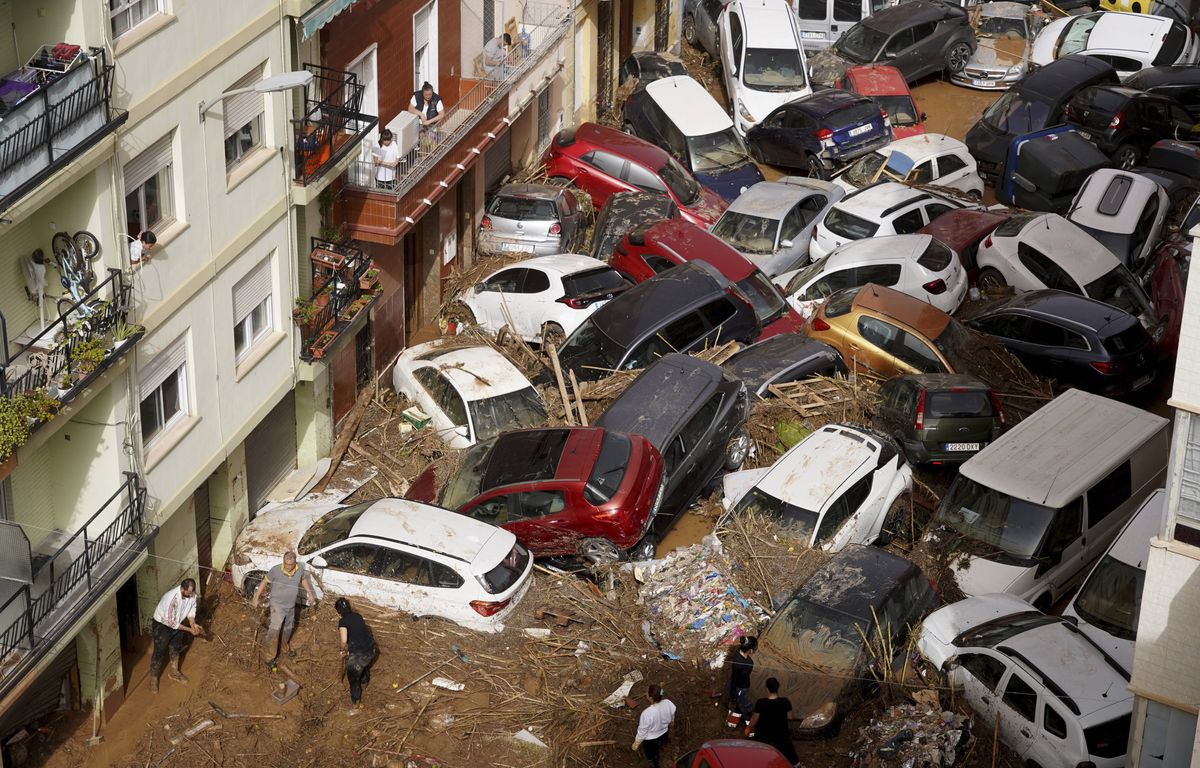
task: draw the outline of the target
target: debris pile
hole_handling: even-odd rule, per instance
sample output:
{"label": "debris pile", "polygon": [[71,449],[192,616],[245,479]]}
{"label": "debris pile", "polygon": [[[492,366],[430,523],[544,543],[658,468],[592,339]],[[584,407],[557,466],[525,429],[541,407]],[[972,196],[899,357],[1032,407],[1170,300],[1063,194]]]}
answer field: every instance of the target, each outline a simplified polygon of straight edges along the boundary
{"label": "debris pile", "polygon": [[860,375],[852,378],[816,376],[800,381],[771,385],[768,390],[771,396],[754,402],[746,430],[754,441],[756,449],[745,467],[770,466],[779,456],[813,431],[832,422],[870,424],[878,403],[878,382],[871,377]]}
{"label": "debris pile", "polygon": [[944,710],[938,705],[936,691],[919,691],[917,695],[918,703],[892,706],[860,729],[858,743],[851,755],[859,768],[947,768],[955,764],[969,736],[969,720],[963,715]]}
{"label": "debris pile", "polygon": [[772,612],[779,609],[790,597],[792,592],[829,559],[829,554],[822,550],[810,548],[795,529],[782,525],[778,521],[756,513],[747,513],[729,517],[715,532],[720,539],[733,564],[733,578],[743,594],[752,596],[764,606],[770,606]]}

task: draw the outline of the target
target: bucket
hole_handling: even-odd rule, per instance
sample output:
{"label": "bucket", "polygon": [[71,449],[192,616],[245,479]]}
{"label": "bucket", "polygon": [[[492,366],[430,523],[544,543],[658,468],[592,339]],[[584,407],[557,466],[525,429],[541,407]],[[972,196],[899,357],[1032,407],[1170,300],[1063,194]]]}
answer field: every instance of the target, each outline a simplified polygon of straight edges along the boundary
{"label": "bucket", "polygon": [[726,724],[728,728],[737,728],[740,724],[742,719],[741,714],[730,709],[727,714]]}

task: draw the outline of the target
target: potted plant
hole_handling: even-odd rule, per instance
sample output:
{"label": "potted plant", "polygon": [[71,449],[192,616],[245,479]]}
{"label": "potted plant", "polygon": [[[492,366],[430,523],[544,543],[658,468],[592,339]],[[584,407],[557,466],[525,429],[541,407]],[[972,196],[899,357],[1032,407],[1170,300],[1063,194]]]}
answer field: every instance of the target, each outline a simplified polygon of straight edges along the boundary
{"label": "potted plant", "polygon": [[368,291],[375,290],[378,283],[379,270],[376,268],[370,268],[361,275],[359,279],[359,286],[361,290]]}
{"label": "potted plant", "polygon": [[67,395],[75,385],[76,381],[75,377],[69,372],[65,372],[57,384],[57,388],[59,399]]}
{"label": "potted plant", "polygon": [[17,449],[27,441],[30,435],[30,424],[26,416],[21,397],[0,397],[0,457],[6,460],[14,456]]}
{"label": "potted plant", "polygon": [[113,329],[114,348],[119,349],[132,339],[132,337],[142,330],[139,325],[129,324],[119,319]]}
{"label": "potted plant", "polygon": [[18,396],[19,404],[28,420],[33,424],[48,421],[57,413],[61,406],[60,401],[45,388],[33,389]]}
{"label": "potted plant", "polygon": [[89,338],[76,345],[70,352],[75,372],[82,378],[86,377],[98,369],[105,359],[106,351],[102,342],[95,338]]}
{"label": "potted plant", "polygon": [[333,331],[327,330],[322,332],[310,349],[314,359],[322,359],[329,346],[331,346],[339,334]]}
{"label": "potted plant", "polygon": [[311,325],[317,316],[318,309],[312,301],[297,298],[292,313],[293,320],[299,327],[307,327]]}

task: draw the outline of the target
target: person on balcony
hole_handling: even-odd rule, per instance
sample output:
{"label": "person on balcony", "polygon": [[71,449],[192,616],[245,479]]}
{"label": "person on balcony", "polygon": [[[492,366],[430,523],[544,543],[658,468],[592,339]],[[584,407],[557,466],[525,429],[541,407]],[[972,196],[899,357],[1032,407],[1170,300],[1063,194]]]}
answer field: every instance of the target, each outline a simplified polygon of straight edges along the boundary
{"label": "person on balcony", "polygon": [[385,128],[380,135],[379,146],[372,150],[374,161],[376,183],[378,187],[391,190],[396,188],[396,169],[400,160],[400,151],[394,140],[393,133]]}
{"label": "person on balcony", "polygon": [[443,117],[444,106],[441,98],[429,82],[424,82],[420,90],[414,91],[407,111],[417,116],[420,121],[420,136],[422,145],[436,145],[439,138],[435,126]]}
{"label": "person on balcony", "polygon": [[487,76],[502,79],[507,76],[509,69],[508,65],[513,46],[512,36],[508,33],[504,33],[486,42],[484,47],[482,65]]}
{"label": "person on balcony", "polygon": [[196,581],[187,577],[180,584],[163,595],[154,611],[152,625],[152,638],[153,648],[150,665],[150,691],[157,694],[159,687],[159,679],[166,658],[169,654],[171,666],[169,677],[177,682],[186,683],[188,679],[179,668],[185,633],[198,637],[204,630],[195,620],[196,612]]}

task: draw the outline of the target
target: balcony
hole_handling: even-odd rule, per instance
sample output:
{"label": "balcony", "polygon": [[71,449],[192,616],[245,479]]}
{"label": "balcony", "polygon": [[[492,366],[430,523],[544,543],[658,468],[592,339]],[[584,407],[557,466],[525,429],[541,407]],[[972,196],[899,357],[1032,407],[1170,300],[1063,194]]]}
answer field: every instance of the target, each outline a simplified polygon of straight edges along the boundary
{"label": "balcony", "polygon": [[305,88],[304,117],[293,121],[295,156],[294,196],[298,205],[305,205],[336,173],[330,172],[343,170],[360,145],[362,140],[377,124],[377,117],[360,113],[365,87],[359,83],[355,74],[306,63],[304,68],[314,74],[314,82]]}
{"label": "balcony", "polygon": [[301,359],[307,362],[320,360],[329,355],[339,339],[349,335],[360,326],[381,293],[378,281],[378,271],[371,260],[358,248],[314,238],[310,257],[313,291],[312,298],[308,300],[297,300],[293,313],[293,319],[301,330]]}
{"label": "balcony", "polygon": [[[122,484],[81,527],[73,532],[53,530],[33,548],[23,528],[14,522],[0,521],[0,697],[6,696],[86,614],[141,556],[159,529],[146,521],[146,491],[137,474],[127,473]],[[45,531],[33,529],[40,538]]]}
{"label": "balcony", "polygon": [[111,104],[113,65],[109,64],[104,49],[61,45],[42,47],[24,67],[0,79],[0,213],[7,210],[60,170],[117,129],[127,118],[127,112],[115,110]]}

